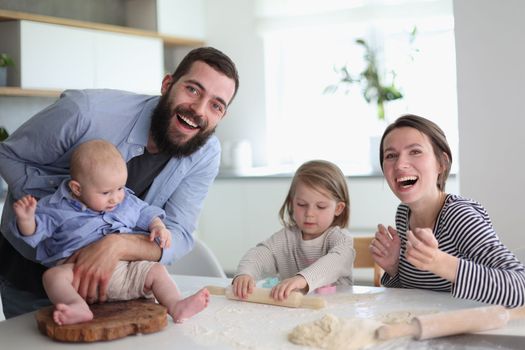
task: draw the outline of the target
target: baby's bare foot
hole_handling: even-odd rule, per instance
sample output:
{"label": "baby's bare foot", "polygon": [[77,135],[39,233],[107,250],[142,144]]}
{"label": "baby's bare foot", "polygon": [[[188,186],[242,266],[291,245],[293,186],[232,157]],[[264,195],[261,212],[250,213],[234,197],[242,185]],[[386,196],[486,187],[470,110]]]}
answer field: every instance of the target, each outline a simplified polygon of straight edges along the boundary
{"label": "baby's bare foot", "polygon": [[53,313],[53,318],[55,322],[59,325],[75,324],[87,321],[93,319],[93,314],[87,305],[88,304],[82,304],[71,304],[70,305],[64,304],[57,304]]}
{"label": "baby's bare foot", "polygon": [[176,323],[182,323],[185,319],[189,318],[198,313],[208,306],[209,298],[209,292],[205,287],[196,293],[188,297],[177,302],[172,309],[168,311]]}

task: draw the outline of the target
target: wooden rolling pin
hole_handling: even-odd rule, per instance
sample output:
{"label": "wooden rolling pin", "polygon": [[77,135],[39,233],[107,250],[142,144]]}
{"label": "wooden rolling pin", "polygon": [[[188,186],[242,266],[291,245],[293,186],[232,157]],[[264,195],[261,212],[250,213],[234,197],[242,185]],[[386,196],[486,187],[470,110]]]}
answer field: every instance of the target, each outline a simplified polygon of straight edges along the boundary
{"label": "wooden rolling pin", "polygon": [[229,299],[257,303],[296,308],[308,308],[317,309],[325,307],[327,303],[323,298],[305,296],[299,292],[291,292],[289,296],[286,300],[280,301],[273,299],[270,295],[271,289],[261,288],[254,288],[253,293],[249,295],[246,299],[242,299],[234,295],[231,286],[225,288],[216,286],[207,286],[208,291],[212,294],[217,295],[224,295]]}
{"label": "wooden rolling pin", "polygon": [[508,309],[502,306],[488,306],[483,307],[459,310],[418,316],[413,318],[409,324],[384,325],[378,328],[375,333],[375,337],[380,340],[386,340],[406,336],[410,336],[418,340],[434,338],[465,333],[485,331],[503,327],[511,320],[525,318],[525,307],[521,307],[512,309]]}

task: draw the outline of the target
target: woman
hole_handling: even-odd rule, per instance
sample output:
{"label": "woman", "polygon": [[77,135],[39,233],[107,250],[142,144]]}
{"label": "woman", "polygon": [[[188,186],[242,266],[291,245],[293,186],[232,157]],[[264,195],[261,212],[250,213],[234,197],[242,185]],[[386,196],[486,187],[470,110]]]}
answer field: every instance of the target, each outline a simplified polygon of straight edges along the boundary
{"label": "woman", "polygon": [[454,297],[513,307],[525,304],[525,268],[500,241],[484,208],[478,202],[445,192],[445,184],[451,167],[452,155],[443,131],[431,121],[414,115],[406,115],[399,118],[385,130],[380,145],[380,162],[385,177],[392,191],[401,201],[396,214],[396,229],[379,225],[370,249],[376,263],[385,270],[381,283],[388,287],[417,288],[451,292]]}

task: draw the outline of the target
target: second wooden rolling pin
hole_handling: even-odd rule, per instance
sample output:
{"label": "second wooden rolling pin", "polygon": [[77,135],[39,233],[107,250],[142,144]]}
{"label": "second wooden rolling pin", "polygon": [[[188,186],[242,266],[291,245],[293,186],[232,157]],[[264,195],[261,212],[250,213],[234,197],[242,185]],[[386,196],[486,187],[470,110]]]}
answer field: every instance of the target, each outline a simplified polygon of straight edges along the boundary
{"label": "second wooden rolling pin", "polygon": [[229,299],[258,303],[274,305],[295,308],[307,308],[318,309],[326,306],[326,302],[323,298],[306,296],[299,292],[292,292],[286,300],[280,301],[273,299],[270,295],[270,289],[262,288],[254,288],[253,293],[249,295],[246,299],[242,299],[234,295],[231,286],[227,287],[207,286],[208,291],[212,294],[217,295],[224,295]]}
{"label": "second wooden rolling pin", "polygon": [[409,324],[405,324],[387,325],[379,327],[376,331],[375,335],[377,339],[386,340],[406,336],[410,336],[418,340],[434,338],[465,333],[485,331],[504,327],[511,320],[516,319],[525,318],[525,307],[521,307],[513,309],[508,309],[502,306],[488,306],[486,307],[472,308],[418,316],[413,318]]}

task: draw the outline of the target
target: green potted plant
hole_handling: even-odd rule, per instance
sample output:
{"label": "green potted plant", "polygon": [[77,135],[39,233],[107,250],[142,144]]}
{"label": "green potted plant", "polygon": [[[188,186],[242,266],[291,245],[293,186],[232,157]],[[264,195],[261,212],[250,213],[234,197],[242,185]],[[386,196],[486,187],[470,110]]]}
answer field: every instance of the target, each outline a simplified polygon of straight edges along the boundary
{"label": "green potted plant", "polygon": [[0,86],[6,86],[7,84],[7,67],[12,66],[15,64],[13,60],[10,56],[5,53],[0,53]]}
{"label": "green potted plant", "polygon": [[6,128],[2,127],[0,127],[0,142],[3,142],[9,135],[9,134]]}
{"label": "green potted plant", "polygon": [[358,39],[354,42],[364,47],[365,52],[363,57],[366,63],[365,69],[356,76],[352,76],[347,66],[335,68],[336,72],[342,77],[336,84],[330,85],[325,89],[325,92],[335,93],[341,85],[358,84],[362,85],[362,93],[365,100],[369,103],[375,103],[377,107],[377,115],[379,120],[385,120],[385,113],[384,104],[389,101],[400,99],[404,96],[395,85],[395,72],[392,70],[392,80],[389,84],[385,82],[386,78],[381,72],[379,67],[376,50],[369,45],[364,39]]}
{"label": "green potted plant", "polygon": [[[365,64],[365,68],[359,73],[355,75],[352,74],[350,68],[346,65],[338,68],[334,68],[340,77],[337,83],[330,85],[325,88],[325,93],[334,93],[340,88],[345,88],[345,93],[350,93],[349,86],[355,84],[361,85],[362,90],[362,94],[367,103],[372,103],[376,105],[377,111],[377,118],[384,127],[385,115],[385,103],[392,101],[402,99],[403,95],[400,89],[396,86],[395,82],[396,74],[394,70],[390,71],[391,79],[388,79],[388,76],[382,68],[378,58],[378,49],[369,44],[366,40],[360,38],[355,40],[355,43],[363,47],[364,51],[363,57]],[[377,158],[377,151],[379,147],[380,140],[380,136],[376,135],[371,135],[369,140],[370,154],[370,161],[372,172],[377,173],[381,172],[380,164]],[[409,42],[412,46],[417,32],[415,26],[409,35]],[[413,59],[412,51],[408,56]],[[419,51],[416,49],[411,49],[415,52]]]}
{"label": "green potted plant", "polygon": [[[369,103],[375,103],[377,107],[377,115],[379,120],[385,121],[385,103],[403,98],[403,95],[400,90],[395,84],[395,80],[396,74],[393,70],[390,72],[392,77],[390,82],[387,82],[387,77],[381,69],[378,59],[378,51],[365,40],[360,38],[354,42],[364,48],[364,53],[363,58],[366,64],[365,69],[355,76],[351,75],[349,67],[345,66],[335,69],[340,76],[340,81],[325,88],[325,92],[332,93],[336,92],[339,87],[354,84],[360,84],[362,87],[362,93],[365,100]],[[417,31],[415,26],[409,34],[409,43],[413,44]],[[414,49],[415,53],[419,50]],[[346,92],[350,91],[346,88]],[[410,56],[413,59],[412,53]]]}

